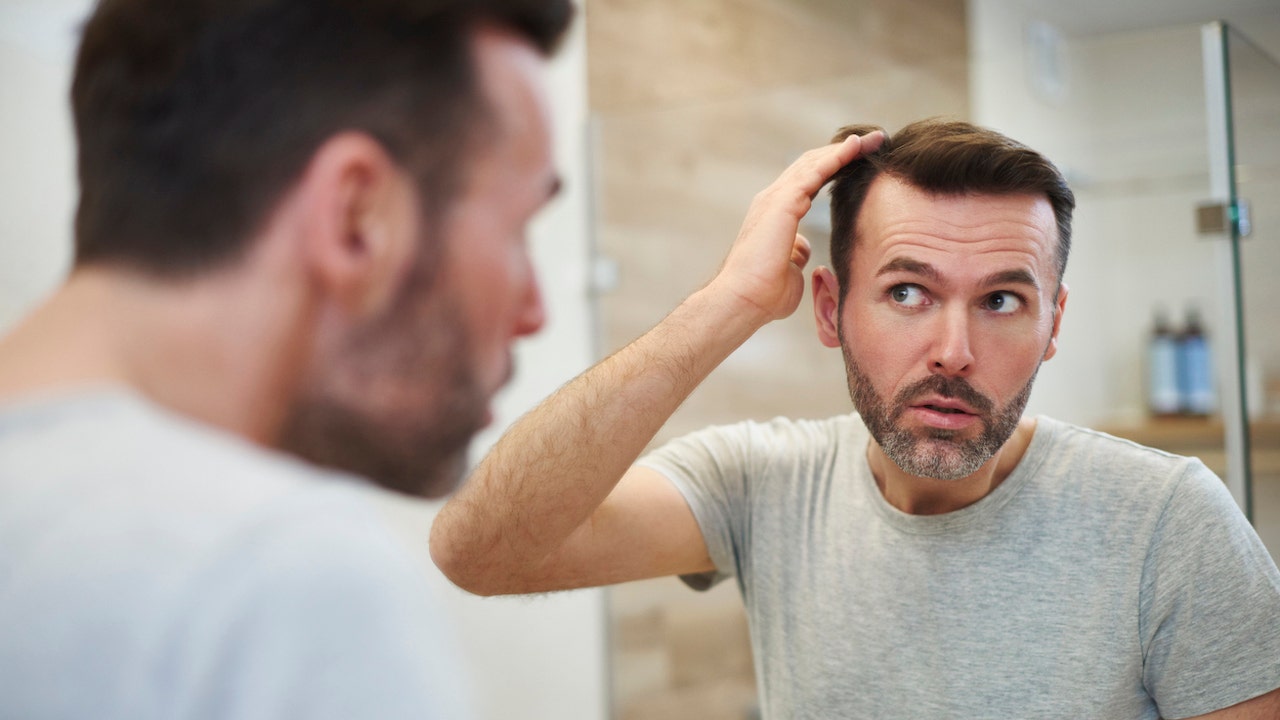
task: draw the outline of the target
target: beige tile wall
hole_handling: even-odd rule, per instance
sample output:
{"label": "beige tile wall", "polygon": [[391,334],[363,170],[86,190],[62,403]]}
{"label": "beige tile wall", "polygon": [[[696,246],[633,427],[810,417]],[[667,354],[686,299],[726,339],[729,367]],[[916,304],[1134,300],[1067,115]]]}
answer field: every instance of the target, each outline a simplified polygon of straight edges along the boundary
{"label": "beige tile wall", "polygon": [[[942,115],[963,118],[969,114],[964,0],[586,0],[591,113],[593,117],[597,251],[619,265],[619,284],[599,298],[603,352],[611,352],[643,332],[712,275],[723,256],[753,195],[805,149],[825,142],[840,125],[873,121],[892,130],[919,117]],[[741,602],[731,582],[703,595],[689,591],[674,579],[623,585],[612,592],[615,716],[626,719],[749,718],[755,695],[749,641]],[[736,353],[688,401],[665,428],[659,441],[709,424],[780,415],[822,417],[850,409],[839,352],[823,348],[815,339],[808,299],[794,316],[766,328]],[[816,248],[815,262],[826,263],[825,218],[817,217],[803,229]]]}

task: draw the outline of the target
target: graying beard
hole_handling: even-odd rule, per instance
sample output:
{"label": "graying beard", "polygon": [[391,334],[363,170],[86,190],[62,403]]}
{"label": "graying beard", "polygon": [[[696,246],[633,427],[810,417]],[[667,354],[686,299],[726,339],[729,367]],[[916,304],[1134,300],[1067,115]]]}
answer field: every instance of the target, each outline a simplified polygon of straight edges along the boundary
{"label": "graying beard", "polygon": [[947,481],[958,480],[973,474],[998,451],[999,446],[992,447],[986,432],[967,447],[962,443],[952,443],[950,448],[944,449],[927,447],[934,442],[951,443],[952,432],[935,433],[933,438],[917,439],[907,432],[893,431],[885,439],[881,447],[886,456],[900,468],[911,475]]}

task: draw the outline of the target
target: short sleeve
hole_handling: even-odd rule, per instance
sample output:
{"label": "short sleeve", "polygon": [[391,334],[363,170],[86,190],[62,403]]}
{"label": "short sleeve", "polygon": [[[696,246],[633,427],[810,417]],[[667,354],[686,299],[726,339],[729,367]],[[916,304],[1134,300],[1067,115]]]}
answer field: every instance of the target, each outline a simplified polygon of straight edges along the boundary
{"label": "short sleeve", "polygon": [[740,574],[740,552],[743,527],[748,514],[747,485],[751,461],[749,454],[750,444],[748,424],[744,424],[710,428],[676,439],[641,459],[639,464],[661,473],[681,492],[696,518],[716,571],[681,577],[694,590],[706,590],[723,580]]}
{"label": "short sleeve", "polygon": [[1172,491],[1152,537],[1144,567],[1141,587],[1139,628],[1144,654],[1144,683],[1164,718],[1183,718],[1215,711],[1253,698],[1280,687],[1280,572],[1221,481],[1198,461],[1191,461]]}
{"label": "short sleeve", "polygon": [[162,685],[173,691],[159,716],[196,719],[233,717],[247,720],[276,718],[426,720],[465,717],[448,638],[424,578],[408,553],[374,517],[318,511],[314,518],[285,520],[285,530],[271,529],[235,547],[191,589],[202,596],[180,604],[193,610],[191,622],[177,633]]}

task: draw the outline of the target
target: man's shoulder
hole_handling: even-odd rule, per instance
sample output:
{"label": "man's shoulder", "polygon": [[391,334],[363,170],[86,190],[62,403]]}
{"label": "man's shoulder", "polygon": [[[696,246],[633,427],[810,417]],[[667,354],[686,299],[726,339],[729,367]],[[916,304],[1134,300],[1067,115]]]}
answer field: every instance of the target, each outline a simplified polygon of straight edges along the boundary
{"label": "man's shoulder", "polygon": [[[161,673],[173,680],[165,694],[196,686],[218,658],[237,657],[252,642],[263,648],[262,682],[306,664],[305,652],[321,647],[317,660],[354,649],[417,672],[433,642],[424,562],[395,533],[381,504],[386,493],[356,479],[328,473],[176,416],[132,398],[98,396],[3,408],[0,418],[0,570],[10,569],[0,610],[26,620],[1,632],[0,668],[34,675],[55,671],[48,664],[75,664],[102,681],[85,685],[85,697],[120,698],[122,692]],[[422,653],[400,652],[395,638],[412,634]],[[17,649],[38,646],[44,649],[38,662]]]}
{"label": "man's shoulder", "polygon": [[1087,484],[1138,492],[1168,493],[1187,481],[1200,484],[1221,484],[1220,480],[1197,458],[1184,456],[1141,444],[1097,430],[1039,415],[1032,445],[1024,459],[1036,465],[1040,475],[1069,475],[1074,484]]}
{"label": "man's shoulder", "polygon": [[1180,465],[1194,459],[1140,443],[1099,430],[1041,415],[1036,418],[1037,426],[1036,435],[1050,438],[1058,450],[1073,449],[1118,460],[1161,465]]}
{"label": "man's shoulder", "polygon": [[[730,492],[747,492],[747,487],[767,488],[769,493],[798,492],[804,482],[825,483],[861,468],[858,459],[864,456],[869,434],[857,414],[847,414],[823,419],[804,419],[777,417],[767,420],[747,420],[725,425],[715,425],[675,438],[643,457],[640,464],[656,470],[680,485],[716,484],[711,479],[739,489]],[[781,483],[756,481],[779,476],[794,477],[795,482]]]}
{"label": "man's shoulder", "polygon": [[20,482],[30,478],[47,485],[77,481],[111,491],[110,482],[147,491],[146,495],[129,497],[130,502],[145,502],[151,496],[167,497],[180,492],[187,498],[205,493],[230,497],[244,494],[269,497],[312,480],[338,481],[343,477],[156,405],[128,391],[110,388],[40,398],[0,406],[0,467],[5,467],[9,478]]}

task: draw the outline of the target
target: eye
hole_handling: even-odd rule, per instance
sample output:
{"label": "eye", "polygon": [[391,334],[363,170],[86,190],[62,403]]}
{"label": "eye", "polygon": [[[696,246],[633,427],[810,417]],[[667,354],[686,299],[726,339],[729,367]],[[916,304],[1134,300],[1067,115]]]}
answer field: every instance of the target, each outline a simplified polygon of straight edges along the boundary
{"label": "eye", "polygon": [[888,294],[894,303],[907,307],[918,307],[926,303],[926,297],[922,288],[916,285],[910,284],[898,284],[889,289]]}
{"label": "eye", "polygon": [[1011,292],[1003,291],[990,294],[984,302],[984,307],[988,310],[1002,314],[1008,314],[1013,313],[1020,309],[1023,305],[1022,299],[1017,295]]}

